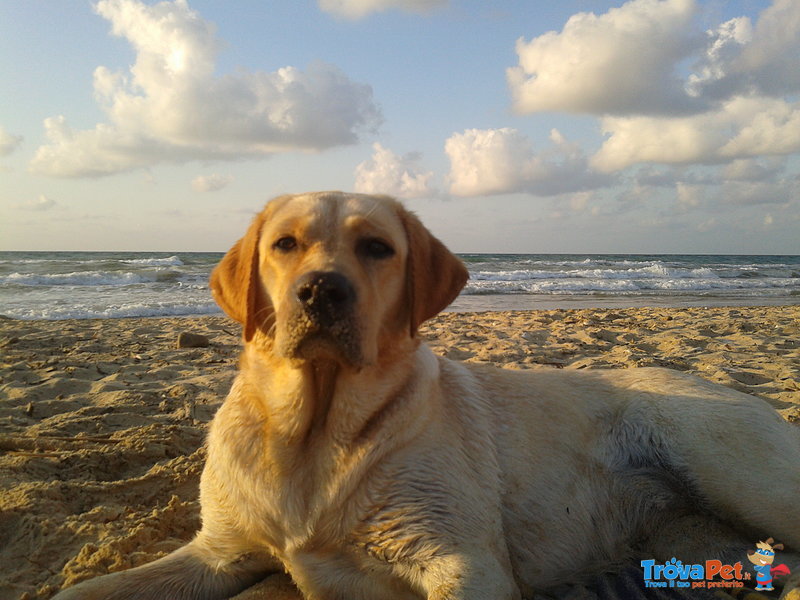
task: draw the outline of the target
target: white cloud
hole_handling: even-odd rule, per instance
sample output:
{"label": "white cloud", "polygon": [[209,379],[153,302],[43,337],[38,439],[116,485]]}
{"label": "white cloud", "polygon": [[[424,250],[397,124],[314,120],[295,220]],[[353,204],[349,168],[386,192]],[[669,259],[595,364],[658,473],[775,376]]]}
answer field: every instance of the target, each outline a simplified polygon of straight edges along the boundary
{"label": "white cloud", "polygon": [[679,210],[684,211],[693,209],[699,207],[706,201],[707,191],[705,186],[681,182],[676,182],[675,190],[677,203]]}
{"label": "white cloud", "polygon": [[[741,47],[752,41],[752,25],[749,17],[738,17],[725,22],[716,29],[707,31],[707,46],[704,54],[695,66],[696,72],[689,75],[686,86],[687,93],[695,97],[709,92],[715,95],[720,95],[720,91],[725,87],[720,85],[721,81],[725,79],[731,62],[741,53]],[[731,90],[726,90],[723,95],[729,95]]]}
{"label": "white cloud", "polygon": [[[592,167],[605,172],[614,172],[640,162],[675,163],[688,163],[699,160],[705,157],[710,160],[727,140],[727,132],[719,124],[713,122],[713,114],[675,119],[647,117],[604,117],[601,122],[602,130],[608,137],[599,150],[591,159]],[[699,126],[703,120],[706,125],[705,129]]]}
{"label": "white cloud", "polygon": [[[800,70],[797,66],[800,49],[800,1],[776,0],[758,16],[755,25],[746,17],[733,18],[702,34],[696,27],[696,0],[632,0],[599,16],[583,12],[570,18],[561,32],[549,32],[528,42],[521,40],[517,44],[520,66],[508,70],[508,80],[517,110],[524,112],[551,110],[599,114],[606,139],[589,164],[595,169],[609,174],[639,163],[686,164],[715,164],[756,157],[788,155],[800,151]],[[689,59],[694,59],[692,74],[678,76]]]}
{"label": "white cloud", "polygon": [[800,91],[800,70],[797,65],[800,54],[800,4],[795,0],[776,0],[761,13],[754,27],[746,17],[737,18],[722,24],[719,28],[707,32],[710,42],[706,53],[698,67],[700,74],[689,78],[690,89],[694,94],[702,93],[711,98],[727,97],[736,94],[755,94],[778,97]]}
{"label": "white cloud", "polygon": [[24,137],[10,134],[1,124],[0,126],[0,156],[7,156],[14,152],[22,141]]}
{"label": "white cloud", "polygon": [[453,194],[466,196],[507,192],[519,189],[526,176],[526,163],[533,151],[527,138],[516,130],[507,128],[492,130],[467,130],[460,134],[454,134],[445,142],[445,150],[451,162],[450,181],[450,190]]}
{"label": "white cloud", "polygon": [[[507,77],[515,108],[522,113],[551,110],[606,115],[677,115],[707,112],[720,103],[738,96],[780,97],[800,91],[800,70],[797,66],[800,49],[800,4],[795,0],[776,0],[760,14],[755,26],[748,17],[737,17],[703,33],[696,29],[696,0],[632,0],[599,16],[592,13],[580,13],[570,17],[561,32],[551,31],[528,42],[522,39],[517,42],[519,66],[507,69]],[[694,59],[693,72],[684,77],[680,74],[685,59]]]}
{"label": "white cloud", "polygon": [[113,33],[128,40],[136,51],[136,61],[127,72],[113,72],[101,65],[94,72],[94,94],[109,119],[90,130],[74,131],[62,115],[44,120],[49,143],[39,148],[31,164],[32,171],[53,176],[100,176],[166,161],[181,162],[196,159],[233,159],[292,150],[317,150],[357,142],[359,131],[374,128],[380,121],[379,110],[373,102],[371,87],[353,82],[335,66],[317,62],[304,71],[289,66],[270,73],[241,71],[221,76],[215,75],[215,59],[220,44],[214,34],[214,27],[189,8],[185,0],[148,5],[136,0],[102,0],[95,5],[98,13],[111,22]]}
{"label": "white cloud", "polygon": [[763,181],[773,179],[785,166],[785,160],[780,160],[762,161],[751,158],[746,159],[738,159],[733,161],[723,168],[722,175],[725,180],[732,181]]}
{"label": "white cloud", "polygon": [[40,194],[38,198],[29,200],[23,203],[17,205],[17,208],[30,211],[47,211],[56,207],[57,203],[43,194]]}
{"label": "white cloud", "polygon": [[672,167],[665,170],[655,171],[653,167],[643,167],[638,170],[624,196],[638,206],[648,204],[670,204],[669,214],[695,213],[704,211],[727,214],[745,207],[765,205],[788,207],[800,196],[800,178],[787,167],[789,163],[783,158],[739,159],[723,164],[707,167]]}
{"label": "white cloud", "polygon": [[359,164],[355,172],[355,191],[363,193],[373,193],[386,194],[403,198],[413,198],[434,195],[437,191],[431,186],[432,172],[426,171],[419,165],[420,157],[416,152],[400,157],[376,142],[373,146],[374,153],[371,158]]}
{"label": "white cloud", "polygon": [[520,66],[507,69],[507,77],[516,110],[522,113],[541,111],[558,111],[600,114],[670,114],[694,111],[703,106],[683,91],[683,86],[676,73],[676,64],[693,52],[697,44],[691,25],[696,9],[694,0],[633,0],[600,16],[590,13],[577,13],[569,19],[561,32],[548,32],[530,41],[518,40],[516,48]]}
{"label": "white cloud", "polygon": [[380,12],[392,9],[400,9],[410,12],[425,13],[439,7],[447,6],[448,0],[318,0],[318,4],[321,10],[343,17],[351,19],[359,19],[376,12]]}
{"label": "white cloud", "polygon": [[212,192],[221,190],[229,184],[233,180],[232,176],[216,174],[217,173],[206,176],[199,176],[192,180],[191,185],[192,189],[197,192]]}
{"label": "white cloud", "polygon": [[711,218],[699,223],[695,227],[696,231],[703,233],[707,233],[712,231],[718,228],[719,222],[717,218],[713,217]]}
{"label": "white cloud", "polygon": [[720,150],[721,156],[734,157],[789,154],[800,150],[800,102],[792,103],[777,99],[765,99],[740,97],[733,100],[724,107],[729,111],[733,122],[734,134]]}
{"label": "white cloud", "polygon": [[593,193],[590,191],[576,192],[569,200],[569,206],[574,212],[578,213],[586,211],[590,206],[590,201],[593,200]]}
{"label": "white cloud", "polygon": [[795,0],[775,0],[772,5],[760,14],[756,25],[752,42],[744,47],[741,57],[741,70],[750,75],[750,79],[761,93],[779,95],[800,91],[800,69],[798,69],[798,58],[800,54],[800,4]]}
{"label": "white cloud", "polygon": [[782,179],[777,181],[765,181],[727,182],[715,191],[717,200],[722,204],[744,206],[770,204],[783,205],[800,196],[800,182],[793,180]]}
{"label": "white cloud", "polygon": [[589,169],[587,158],[578,146],[569,142],[555,129],[551,131],[549,148],[537,154],[526,136],[513,128],[484,130],[472,129],[452,136],[446,141],[445,150],[450,159],[451,169],[449,174],[450,192],[456,195],[465,196],[526,192],[545,196],[596,188],[611,184],[611,177],[593,172]]}
{"label": "white cloud", "polygon": [[779,99],[735,97],[721,105],[719,109],[692,116],[677,118],[638,116],[634,117],[606,117],[601,120],[602,130],[608,137],[591,161],[593,167],[602,172],[613,172],[641,162],[649,162],[677,164],[726,162],[734,159],[770,155],[789,154],[800,150],[800,103],[790,103]]}
{"label": "white cloud", "polygon": [[636,187],[649,188],[649,189],[662,187],[671,188],[679,182],[694,184],[708,183],[706,174],[701,176],[692,171],[688,171],[686,167],[682,166],[672,166],[665,168],[646,165],[638,169],[634,175],[633,180]]}

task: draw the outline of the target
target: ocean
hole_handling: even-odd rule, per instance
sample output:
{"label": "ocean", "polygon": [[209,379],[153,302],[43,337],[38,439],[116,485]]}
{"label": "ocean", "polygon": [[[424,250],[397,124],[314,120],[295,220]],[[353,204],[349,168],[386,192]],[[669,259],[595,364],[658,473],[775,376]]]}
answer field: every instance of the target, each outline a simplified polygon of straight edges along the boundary
{"label": "ocean", "polygon": [[[472,275],[466,287],[448,310],[463,311],[652,306],[715,306],[800,304],[800,256],[662,255],[461,254]],[[0,252],[0,315],[20,319],[79,319],[220,314],[208,288],[208,275],[224,254],[220,253]]]}

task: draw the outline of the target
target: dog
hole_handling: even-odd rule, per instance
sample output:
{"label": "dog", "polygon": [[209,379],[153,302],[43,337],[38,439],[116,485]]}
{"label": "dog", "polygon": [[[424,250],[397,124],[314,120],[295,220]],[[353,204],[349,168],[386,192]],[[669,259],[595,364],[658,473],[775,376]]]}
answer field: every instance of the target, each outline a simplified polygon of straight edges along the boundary
{"label": "dog", "polygon": [[683,373],[655,368],[616,370],[501,369],[439,358],[419,339],[418,326],[448,306],[469,279],[466,267],[403,206],[389,197],[327,192],[278,197],[267,205],[211,274],[211,288],[218,304],[244,327],[239,375],[209,428],[207,460],[200,483],[202,528],[190,544],[150,564],[87,581],[56,595],[57,600],[208,600],[229,598],[273,573],[286,571],[307,600],[513,600],[530,597],[642,558],[701,560],[731,553],[739,561],[754,541],[772,536],[800,550],[800,429],[786,422],[764,401]]}

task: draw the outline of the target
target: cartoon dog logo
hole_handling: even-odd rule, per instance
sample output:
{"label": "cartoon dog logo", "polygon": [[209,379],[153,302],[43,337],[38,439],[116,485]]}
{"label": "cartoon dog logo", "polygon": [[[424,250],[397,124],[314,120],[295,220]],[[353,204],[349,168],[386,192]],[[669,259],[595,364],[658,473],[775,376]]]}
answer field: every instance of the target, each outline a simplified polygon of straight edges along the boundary
{"label": "cartoon dog logo", "polygon": [[784,549],[783,544],[775,544],[774,539],[770,537],[765,541],[761,541],[756,544],[757,550],[747,550],[748,558],[753,565],[756,572],[757,591],[770,591],[774,589],[772,585],[773,577],[791,574],[789,568],[784,564],[773,566],[775,558],[775,551]]}

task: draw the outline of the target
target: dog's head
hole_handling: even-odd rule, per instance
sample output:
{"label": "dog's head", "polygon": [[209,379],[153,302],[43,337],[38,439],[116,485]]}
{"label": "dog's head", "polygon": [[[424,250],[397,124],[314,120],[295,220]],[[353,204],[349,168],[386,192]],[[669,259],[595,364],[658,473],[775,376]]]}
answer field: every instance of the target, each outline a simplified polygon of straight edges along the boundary
{"label": "dog's head", "polygon": [[457,295],[469,277],[465,266],[412,215],[393,198],[333,192],[280,197],[270,202],[254,220],[244,237],[235,244],[211,274],[211,287],[216,300],[226,313],[244,325],[244,339],[264,343],[279,357],[299,361],[332,360],[355,369],[377,362],[381,350],[403,338],[413,337],[419,325],[446,307]]}

